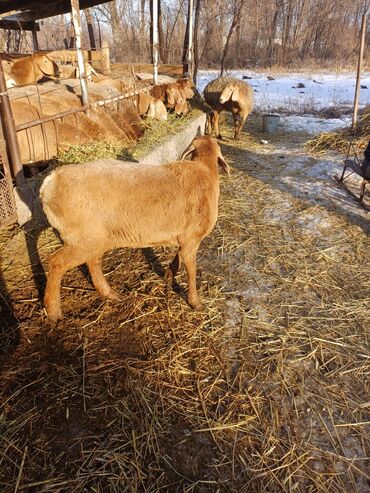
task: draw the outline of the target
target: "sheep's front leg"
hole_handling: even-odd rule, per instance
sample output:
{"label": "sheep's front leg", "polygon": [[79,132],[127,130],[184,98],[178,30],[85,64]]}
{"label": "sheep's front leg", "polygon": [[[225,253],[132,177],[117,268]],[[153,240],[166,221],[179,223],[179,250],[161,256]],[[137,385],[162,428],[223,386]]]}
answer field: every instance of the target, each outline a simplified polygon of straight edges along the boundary
{"label": "sheep's front leg", "polygon": [[194,309],[199,309],[202,305],[197,292],[196,283],[196,255],[199,247],[199,243],[191,243],[182,245],[179,251],[179,254],[184,263],[186,269],[188,280],[188,302],[190,306]]}
{"label": "sheep's front leg", "polygon": [[238,140],[240,137],[240,133],[243,127],[246,120],[246,116],[242,117],[239,116],[241,115],[235,115],[234,117],[234,121],[235,131],[234,140]]}
{"label": "sheep's front leg", "polygon": [[94,287],[102,298],[107,298],[115,301],[119,301],[120,297],[118,293],[113,289],[112,289],[104,275],[102,271],[101,262],[102,264],[102,258],[96,258],[88,261],[87,263],[90,273]]}
{"label": "sheep's front leg", "polygon": [[47,278],[47,284],[44,299],[44,304],[49,320],[54,323],[63,318],[61,307],[61,296],[60,292],[61,288],[61,281],[64,274],[69,270],[85,262],[87,256],[85,252],[68,245],[65,245],[50,257],[49,264],[49,270]]}

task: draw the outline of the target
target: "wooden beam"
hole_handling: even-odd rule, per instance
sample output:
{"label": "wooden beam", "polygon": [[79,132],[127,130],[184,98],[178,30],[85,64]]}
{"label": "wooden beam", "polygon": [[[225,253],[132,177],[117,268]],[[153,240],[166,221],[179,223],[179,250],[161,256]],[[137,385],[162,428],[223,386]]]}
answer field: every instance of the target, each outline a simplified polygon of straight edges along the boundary
{"label": "wooden beam", "polygon": [[101,48],[100,69],[105,75],[111,73],[110,57],[110,53],[109,44],[107,40],[103,40],[101,43]]}
{"label": "wooden beam", "polygon": [[17,16],[10,16],[13,18],[7,17],[0,19],[0,29],[18,30],[31,31],[39,31],[40,29],[39,25],[37,22],[33,21],[20,21],[14,18]]}
{"label": "wooden beam", "polygon": [[[4,2],[0,2],[0,13],[4,13],[13,11],[17,9],[14,4],[19,4],[18,9],[22,10],[23,6],[23,12],[13,16],[17,21],[24,22],[35,21],[41,19],[71,12],[71,4],[69,0],[52,1],[52,0],[42,2],[38,1],[37,4],[31,4],[31,8],[26,0],[12,0]],[[106,2],[99,0],[80,0],[80,9],[84,9],[101,4]]]}

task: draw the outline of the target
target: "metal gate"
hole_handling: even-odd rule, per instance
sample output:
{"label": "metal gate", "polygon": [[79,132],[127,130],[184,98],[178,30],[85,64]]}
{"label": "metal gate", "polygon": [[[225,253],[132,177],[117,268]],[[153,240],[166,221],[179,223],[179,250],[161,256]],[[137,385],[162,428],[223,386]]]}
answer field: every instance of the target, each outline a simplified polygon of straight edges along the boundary
{"label": "metal gate", "polygon": [[0,126],[0,229],[8,225],[17,221],[17,216],[13,192],[13,188],[7,154],[5,142],[1,125]]}

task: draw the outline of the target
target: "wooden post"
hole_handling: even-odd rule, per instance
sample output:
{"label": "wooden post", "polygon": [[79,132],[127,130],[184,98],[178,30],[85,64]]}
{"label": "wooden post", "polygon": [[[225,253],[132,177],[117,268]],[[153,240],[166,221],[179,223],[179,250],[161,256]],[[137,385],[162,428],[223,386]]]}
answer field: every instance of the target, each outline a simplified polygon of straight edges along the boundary
{"label": "wooden post", "polygon": [[193,10],[193,0],[188,0],[188,42],[186,58],[186,64],[184,64],[183,69],[184,73],[187,73],[190,78],[193,79],[193,73],[194,69],[193,64]]}
{"label": "wooden post", "polygon": [[110,60],[110,55],[109,44],[107,40],[103,40],[102,42],[101,40],[101,67],[100,67],[103,74],[109,74],[111,73]]}
{"label": "wooden post", "polygon": [[32,31],[33,47],[35,52],[39,51],[38,39],[37,38],[37,33],[36,29],[33,29]]}
{"label": "wooden post", "polygon": [[354,102],[354,106],[352,124],[352,130],[355,130],[357,122],[358,104],[359,97],[360,91],[360,83],[362,67],[362,63],[364,50],[365,39],[366,29],[366,18],[367,14],[365,11],[362,18],[361,30],[360,43],[360,48],[358,60],[357,73],[356,85]]}
{"label": "wooden post", "polygon": [[72,20],[74,28],[76,38],[76,45],[77,63],[79,71],[79,77],[81,89],[82,101],[83,105],[89,105],[89,97],[84,58],[81,41],[81,36],[82,32],[81,27],[81,21],[79,4],[79,0],[71,0],[71,6]]}
{"label": "wooden post", "polygon": [[92,50],[96,50],[95,34],[94,29],[93,22],[93,18],[91,13],[91,9],[87,8],[84,11],[87,24],[88,31],[90,44],[90,49]]}
{"label": "wooden post", "polygon": [[15,180],[17,186],[22,186],[25,182],[19,147],[14,120],[12,112],[3,71],[2,59],[0,54],[0,73],[1,113],[5,139],[11,165],[12,176]]}
{"label": "wooden post", "polygon": [[159,38],[158,33],[158,0],[152,0],[152,36],[153,58],[153,80],[154,84],[158,84],[158,42]]}

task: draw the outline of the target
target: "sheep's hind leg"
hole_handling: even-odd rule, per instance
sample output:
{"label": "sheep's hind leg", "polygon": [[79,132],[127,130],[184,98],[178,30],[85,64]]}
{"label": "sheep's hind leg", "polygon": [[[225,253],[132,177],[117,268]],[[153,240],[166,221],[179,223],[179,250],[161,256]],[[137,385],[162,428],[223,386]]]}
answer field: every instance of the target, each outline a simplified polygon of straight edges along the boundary
{"label": "sheep's hind leg", "polygon": [[107,298],[114,301],[119,301],[120,297],[118,293],[113,289],[112,289],[104,275],[101,266],[102,258],[95,258],[87,261],[87,263],[90,273],[94,287],[102,298]]}
{"label": "sheep's hind leg", "polygon": [[180,247],[179,254],[184,263],[186,269],[188,280],[188,302],[190,306],[194,309],[199,309],[202,305],[197,292],[196,283],[196,255],[199,247],[199,243],[194,244],[193,242],[188,244],[184,244]]}
{"label": "sheep's hind leg", "polygon": [[47,284],[45,292],[44,301],[45,308],[50,322],[54,323],[63,318],[61,307],[61,281],[64,274],[69,270],[85,262],[87,255],[85,251],[79,250],[74,247],[68,245],[64,245],[50,257],[49,264],[49,270],[47,278]]}
{"label": "sheep's hind leg", "polygon": [[170,265],[166,271],[165,276],[165,280],[167,284],[167,288],[169,289],[170,288],[175,277],[180,267],[181,263],[179,256],[179,253],[177,253]]}
{"label": "sheep's hind leg", "polygon": [[213,121],[214,131],[217,139],[223,140],[219,130],[219,112],[214,110],[213,115]]}
{"label": "sheep's hind leg", "polygon": [[240,133],[243,127],[246,120],[246,117],[240,117],[240,115],[238,115],[238,119],[234,118],[235,131],[234,140],[238,140],[240,137]]}

